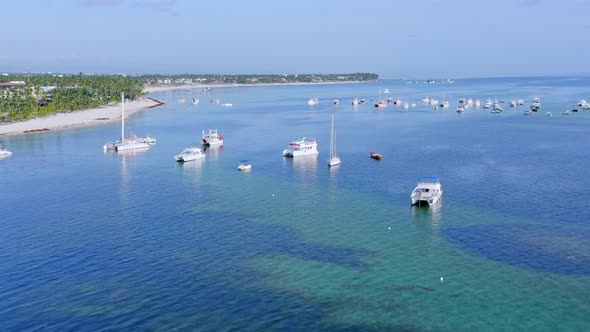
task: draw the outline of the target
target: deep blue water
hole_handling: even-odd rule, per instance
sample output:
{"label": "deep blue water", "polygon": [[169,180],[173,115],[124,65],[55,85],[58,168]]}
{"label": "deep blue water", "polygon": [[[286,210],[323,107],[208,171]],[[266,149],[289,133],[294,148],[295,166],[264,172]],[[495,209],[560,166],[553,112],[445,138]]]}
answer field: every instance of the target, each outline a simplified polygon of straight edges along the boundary
{"label": "deep blue water", "polygon": [[[0,142],[14,154],[0,161],[0,200],[3,213],[0,222],[0,320],[3,330],[382,330],[587,330],[590,326],[590,240],[588,178],[590,113],[561,114],[583,98],[590,100],[590,78],[534,77],[458,80],[453,84],[427,84],[394,80],[357,84],[215,88],[210,93],[180,90],[152,94],[168,104],[135,114],[126,122],[135,134],[156,136],[159,142],[147,151],[120,155],[103,153],[102,144],[117,137],[118,123],[22,136],[0,137]],[[411,208],[409,195],[420,175],[439,175],[445,192],[441,207],[431,209]],[[223,148],[208,150],[206,160],[178,165],[173,155],[199,141],[201,129],[216,128],[226,137]],[[290,140],[303,136],[318,138],[319,158],[283,159],[281,153]],[[354,109],[349,102],[356,97],[375,101],[381,88],[389,88],[392,96],[418,105],[407,110],[392,106],[378,113],[369,102]],[[505,100],[502,115],[471,107],[461,116],[455,110],[459,97]],[[332,111],[335,115],[341,167],[329,170],[326,163]],[[425,95],[451,101],[451,108],[434,110],[418,101]],[[541,97],[543,109],[531,117],[522,115],[534,96]],[[249,174],[236,171],[241,159],[249,159],[254,167]],[[509,108],[510,99],[526,99],[525,107]],[[208,101],[215,98],[235,105],[225,108]],[[372,150],[384,155],[380,162],[368,158]],[[321,99],[316,107],[305,104],[311,96]],[[202,101],[197,107],[189,102],[194,96]],[[330,102],[337,97],[342,103],[337,107]]]}

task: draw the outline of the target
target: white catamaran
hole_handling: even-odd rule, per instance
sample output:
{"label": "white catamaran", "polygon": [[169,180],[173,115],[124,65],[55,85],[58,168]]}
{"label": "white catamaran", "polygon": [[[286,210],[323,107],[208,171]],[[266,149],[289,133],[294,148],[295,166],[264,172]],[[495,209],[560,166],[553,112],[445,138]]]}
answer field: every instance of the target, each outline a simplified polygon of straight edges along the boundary
{"label": "white catamaran", "polygon": [[114,142],[105,144],[103,147],[104,150],[119,151],[124,151],[138,149],[146,149],[150,147],[149,144],[139,140],[133,135],[125,139],[125,118],[124,113],[125,109],[124,104],[124,94],[122,91],[121,96],[121,102],[122,106],[121,113],[121,139]]}
{"label": "white catamaran", "polygon": [[336,139],[334,125],[334,115],[332,112],[331,131],[330,152],[330,157],[328,161],[328,164],[330,167],[340,165],[341,161],[336,152]]}

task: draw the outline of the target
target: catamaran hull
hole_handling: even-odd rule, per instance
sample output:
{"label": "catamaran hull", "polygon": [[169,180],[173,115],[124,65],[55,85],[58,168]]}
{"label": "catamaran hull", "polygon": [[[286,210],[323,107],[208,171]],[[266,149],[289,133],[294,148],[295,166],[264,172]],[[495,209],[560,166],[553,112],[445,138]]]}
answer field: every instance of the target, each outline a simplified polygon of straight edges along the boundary
{"label": "catamaran hull", "polygon": [[283,156],[292,158],[294,157],[310,155],[315,155],[319,153],[319,151],[309,151],[311,152],[303,151],[291,151],[287,149],[286,148],[283,152]]}
{"label": "catamaran hull", "polygon": [[420,198],[413,198],[411,199],[412,203],[412,205],[424,206],[429,205],[427,206],[431,206],[438,203],[441,199],[442,195],[442,191],[441,194],[437,196],[432,197],[428,199]]}

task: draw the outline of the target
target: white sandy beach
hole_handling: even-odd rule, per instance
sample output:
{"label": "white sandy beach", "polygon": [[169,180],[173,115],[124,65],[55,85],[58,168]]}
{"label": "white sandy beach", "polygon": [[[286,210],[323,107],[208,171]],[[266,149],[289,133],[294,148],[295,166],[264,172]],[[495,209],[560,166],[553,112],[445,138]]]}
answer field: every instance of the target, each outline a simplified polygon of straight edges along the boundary
{"label": "white sandy beach", "polygon": [[[7,135],[18,135],[66,128],[83,126],[114,121],[119,121],[121,118],[121,104],[112,105],[68,113],[60,113],[46,117],[33,119],[25,121],[5,124],[0,124],[0,136]],[[142,98],[125,104],[125,116],[126,118],[134,113],[144,109],[158,106],[162,104],[155,100],[147,98]]]}

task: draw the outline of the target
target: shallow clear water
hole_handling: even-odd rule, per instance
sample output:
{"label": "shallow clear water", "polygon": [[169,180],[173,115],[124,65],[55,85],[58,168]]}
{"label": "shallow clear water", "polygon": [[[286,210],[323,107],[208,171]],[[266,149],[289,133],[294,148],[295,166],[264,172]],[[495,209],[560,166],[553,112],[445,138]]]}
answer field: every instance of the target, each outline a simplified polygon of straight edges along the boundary
{"label": "shallow clear water", "polygon": [[[590,246],[588,178],[590,113],[585,111],[567,116],[560,114],[583,98],[590,99],[589,78],[513,78],[501,79],[458,80],[455,84],[410,84],[394,80],[375,83],[312,86],[285,86],[213,89],[210,94],[182,90],[152,94],[168,105],[132,115],[127,124],[136,134],[157,136],[158,144],[146,151],[122,155],[102,153],[102,144],[118,136],[118,123],[17,137],[0,137],[0,142],[15,154],[0,161],[0,200],[3,212],[0,221],[0,320],[4,330],[296,330],[587,330],[590,326]],[[437,209],[411,208],[409,195],[421,175],[439,175],[444,189],[443,202]],[[223,148],[208,150],[206,160],[177,165],[172,156],[200,140],[201,129],[216,128],[226,136]],[[281,153],[290,140],[302,136],[318,138],[320,157],[283,160]],[[381,88],[389,88],[392,96],[418,105],[405,111],[392,105],[380,113],[369,102],[354,109],[349,103],[354,97],[376,99]],[[502,115],[470,108],[461,116],[454,111],[460,96],[506,100]],[[331,112],[336,112],[336,126],[341,167],[327,168]],[[450,109],[434,111],[418,100],[427,95],[451,101]],[[529,117],[522,115],[534,95],[542,98],[543,110]],[[250,159],[254,167],[249,174],[236,171],[241,159]],[[507,105],[510,99],[526,99],[526,106],[514,109]],[[381,162],[368,158],[371,150],[384,154]],[[208,101],[215,98],[235,105],[225,108]],[[311,96],[321,99],[316,107],[305,104]],[[202,100],[198,106],[190,104],[192,96]],[[331,104],[333,98],[342,100],[339,108]]]}

